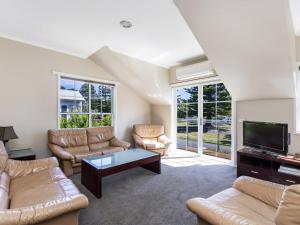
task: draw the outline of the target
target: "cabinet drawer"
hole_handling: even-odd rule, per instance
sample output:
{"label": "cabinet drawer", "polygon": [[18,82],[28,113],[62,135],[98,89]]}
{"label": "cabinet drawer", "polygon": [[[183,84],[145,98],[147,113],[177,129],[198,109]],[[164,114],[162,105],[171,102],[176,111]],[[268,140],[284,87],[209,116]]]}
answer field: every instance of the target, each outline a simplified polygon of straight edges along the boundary
{"label": "cabinet drawer", "polygon": [[300,177],[288,174],[278,172],[274,172],[273,175],[273,180],[274,182],[286,185],[300,184]]}
{"label": "cabinet drawer", "polygon": [[243,175],[252,177],[261,179],[270,180],[271,180],[271,170],[265,169],[258,167],[246,165],[241,164],[238,168],[238,175]]}

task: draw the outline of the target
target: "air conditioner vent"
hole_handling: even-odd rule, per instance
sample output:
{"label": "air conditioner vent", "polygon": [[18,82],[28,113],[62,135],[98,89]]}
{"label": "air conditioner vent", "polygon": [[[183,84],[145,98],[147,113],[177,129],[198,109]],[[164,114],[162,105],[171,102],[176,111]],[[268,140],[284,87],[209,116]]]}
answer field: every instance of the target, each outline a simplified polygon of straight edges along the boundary
{"label": "air conditioner vent", "polygon": [[177,68],[176,71],[176,79],[179,80],[201,79],[208,77],[216,76],[217,75],[210,61],[205,61],[203,62],[194,64]]}

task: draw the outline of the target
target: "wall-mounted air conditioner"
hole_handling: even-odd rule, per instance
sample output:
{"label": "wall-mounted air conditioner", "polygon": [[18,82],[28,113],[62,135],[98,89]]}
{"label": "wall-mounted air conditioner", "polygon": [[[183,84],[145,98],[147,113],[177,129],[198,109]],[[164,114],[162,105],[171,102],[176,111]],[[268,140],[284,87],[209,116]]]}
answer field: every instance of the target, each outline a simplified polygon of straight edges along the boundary
{"label": "wall-mounted air conditioner", "polygon": [[198,79],[202,79],[208,77],[215,76],[217,75],[210,61],[205,61],[203,62],[194,64],[177,68],[176,71],[176,79],[179,80],[185,80]]}

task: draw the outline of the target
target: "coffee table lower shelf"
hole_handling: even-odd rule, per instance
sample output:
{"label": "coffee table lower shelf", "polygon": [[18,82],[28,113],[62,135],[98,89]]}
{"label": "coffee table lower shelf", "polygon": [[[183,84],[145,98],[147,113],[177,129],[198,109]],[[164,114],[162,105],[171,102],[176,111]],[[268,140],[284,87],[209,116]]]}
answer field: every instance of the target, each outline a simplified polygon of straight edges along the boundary
{"label": "coffee table lower shelf", "polygon": [[117,173],[126,170],[137,167],[141,167],[143,168],[151,171],[158,174],[161,174],[161,167],[160,156],[158,153],[157,155],[149,157],[149,158],[142,159],[130,162],[124,164],[111,167],[102,169],[98,169],[84,160],[82,161],[81,178],[81,183],[91,192],[98,198],[102,198],[102,177],[103,177]]}

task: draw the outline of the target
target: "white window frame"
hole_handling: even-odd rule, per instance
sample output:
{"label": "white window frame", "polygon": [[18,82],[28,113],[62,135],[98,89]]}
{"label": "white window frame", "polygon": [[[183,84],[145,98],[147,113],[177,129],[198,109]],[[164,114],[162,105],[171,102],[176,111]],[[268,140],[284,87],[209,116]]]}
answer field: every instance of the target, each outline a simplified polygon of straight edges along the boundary
{"label": "white window frame", "polygon": [[[57,76],[57,129],[63,129],[65,128],[60,128],[60,115],[62,114],[60,111],[61,106],[60,105],[60,94],[59,96],[61,79],[64,78],[71,79],[75,79],[85,81],[91,83],[95,83],[111,85],[113,89],[112,94],[112,112],[108,114],[112,114],[112,123],[111,127],[112,125],[116,131],[117,129],[117,91],[119,83],[119,82],[114,81],[110,80],[99,79],[91,77],[85,76],[66,73],[61,72],[53,71],[53,74]],[[93,127],[92,126],[92,120],[91,122],[92,115],[98,115],[96,114],[102,115],[106,113],[92,113],[91,110],[91,104],[89,104],[89,112],[87,113],[81,113],[84,114],[89,115],[89,128]],[[91,96],[90,96],[89,97],[89,101],[91,101]]]}

